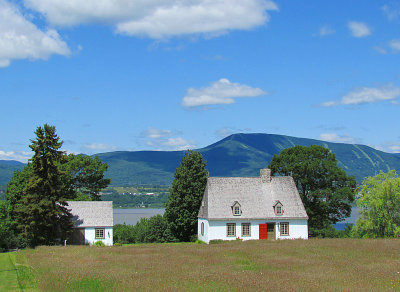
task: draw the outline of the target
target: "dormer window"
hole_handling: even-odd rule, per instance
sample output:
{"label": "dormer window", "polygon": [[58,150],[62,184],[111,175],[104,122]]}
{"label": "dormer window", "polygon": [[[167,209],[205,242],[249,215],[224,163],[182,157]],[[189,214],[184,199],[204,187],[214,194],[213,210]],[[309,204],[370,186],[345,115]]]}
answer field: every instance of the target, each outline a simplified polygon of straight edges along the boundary
{"label": "dormer window", "polygon": [[234,214],[235,216],[239,216],[240,214],[240,207],[239,206],[235,206],[234,209]]}
{"label": "dormer window", "polygon": [[273,207],[274,207],[275,215],[280,216],[284,214],[284,211],[282,203],[280,201],[276,201]]}
{"label": "dormer window", "polygon": [[233,215],[236,216],[241,216],[242,213],[241,206],[236,200],[232,206],[231,205]]}

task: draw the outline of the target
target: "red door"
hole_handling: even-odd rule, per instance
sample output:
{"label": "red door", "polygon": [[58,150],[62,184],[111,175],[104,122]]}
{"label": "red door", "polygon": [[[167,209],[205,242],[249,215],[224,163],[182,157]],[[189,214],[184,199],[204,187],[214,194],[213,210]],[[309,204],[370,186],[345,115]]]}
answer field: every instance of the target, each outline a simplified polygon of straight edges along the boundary
{"label": "red door", "polygon": [[267,224],[259,224],[259,239],[267,239]]}

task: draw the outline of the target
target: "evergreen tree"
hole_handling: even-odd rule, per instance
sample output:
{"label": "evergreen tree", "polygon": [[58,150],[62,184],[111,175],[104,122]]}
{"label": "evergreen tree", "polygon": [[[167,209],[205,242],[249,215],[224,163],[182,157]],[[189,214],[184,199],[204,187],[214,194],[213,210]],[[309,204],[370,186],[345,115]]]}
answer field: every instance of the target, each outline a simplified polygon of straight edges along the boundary
{"label": "evergreen tree", "polygon": [[56,133],[55,127],[45,124],[44,127],[38,127],[35,132],[37,139],[31,141],[30,147],[34,153],[33,157],[30,160],[30,168],[31,172],[23,195],[15,211],[16,215],[17,227],[24,238],[26,238],[31,246],[53,244],[59,240],[63,240],[67,238],[72,228],[72,216],[66,207],[66,197],[69,190],[62,181],[64,175],[59,169],[58,164],[65,159],[65,153],[60,150],[62,143]]}
{"label": "evergreen tree", "polygon": [[338,166],[335,155],[326,148],[316,145],[312,145],[308,147],[302,146],[296,146],[282,150],[279,155],[274,155],[269,167],[274,175],[291,175],[294,180],[309,218],[309,232],[310,236],[324,236],[325,231],[330,229],[330,225],[343,220],[351,215],[351,205],[354,201],[354,190],[356,186],[356,182],[354,176],[348,176],[345,171]]}
{"label": "evergreen tree", "polygon": [[170,193],[171,193],[166,204],[165,216],[169,224],[172,234],[180,241],[190,241],[191,237],[197,233],[197,217],[204,191],[206,186],[207,180],[206,162],[204,161],[202,156],[199,152],[188,150],[182,160],[180,166],[176,169]]}

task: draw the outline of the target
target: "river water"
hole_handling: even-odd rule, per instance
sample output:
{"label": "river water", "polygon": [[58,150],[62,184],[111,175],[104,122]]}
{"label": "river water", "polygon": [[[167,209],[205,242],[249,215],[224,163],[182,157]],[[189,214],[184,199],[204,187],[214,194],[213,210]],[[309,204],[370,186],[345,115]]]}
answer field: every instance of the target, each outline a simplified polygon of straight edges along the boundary
{"label": "river water", "polygon": [[116,224],[120,224],[135,225],[140,219],[141,218],[148,218],[156,215],[159,214],[163,215],[165,211],[165,209],[164,208],[156,209],[149,209],[142,208],[138,209],[113,209],[114,226]]}
{"label": "river water", "polygon": [[[124,223],[130,225],[134,225],[142,218],[148,218],[159,214],[163,215],[165,211],[165,208],[155,209],[148,209],[143,208],[139,209],[113,209],[114,219],[114,224],[122,224]],[[351,217],[347,218],[344,222],[339,223],[334,226],[338,229],[344,229],[345,223],[352,223],[354,224],[360,215],[357,207],[353,207]]]}

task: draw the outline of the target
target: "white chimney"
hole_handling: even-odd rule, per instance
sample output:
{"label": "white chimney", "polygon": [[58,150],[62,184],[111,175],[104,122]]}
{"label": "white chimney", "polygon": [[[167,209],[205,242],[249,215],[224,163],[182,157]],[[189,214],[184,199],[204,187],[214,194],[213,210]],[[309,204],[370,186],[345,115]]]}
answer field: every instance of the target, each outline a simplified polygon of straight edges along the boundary
{"label": "white chimney", "polygon": [[267,183],[271,182],[271,170],[267,168],[263,169],[260,170],[260,175],[262,183]]}

